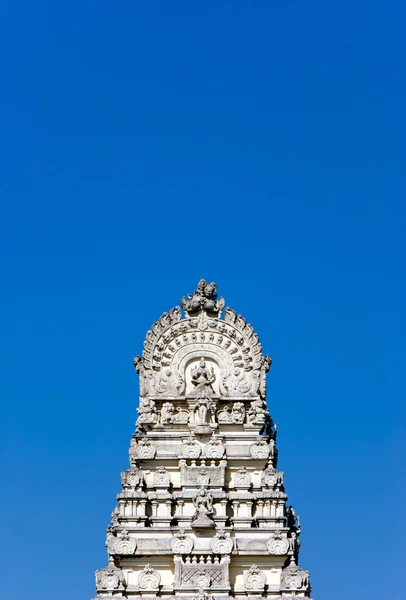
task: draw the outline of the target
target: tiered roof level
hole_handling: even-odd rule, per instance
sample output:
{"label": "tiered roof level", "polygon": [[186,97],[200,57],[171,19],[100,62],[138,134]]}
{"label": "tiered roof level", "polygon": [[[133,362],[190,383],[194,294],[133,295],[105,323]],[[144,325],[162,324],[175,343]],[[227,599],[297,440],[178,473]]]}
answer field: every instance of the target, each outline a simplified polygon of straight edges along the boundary
{"label": "tiered roof level", "polygon": [[138,417],[129,450],[130,467],[121,474],[122,485],[107,533],[108,566],[96,572],[97,600],[203,600],[260,599],[281,600],[308,598],[310,594],[309,573],[298,566],[300,522],[293,507],[287,505],[282,472],[278,470],[277,430],[266,405],[266,375],[272,365],[269,356],[264,355],[257,335],[243,317],[230,308],[224,309],[224,300],[217,298],[215,284],[201,280],[194,294],[182,299],[183,316],[179,306],[164,314],[147,333],[142,357],[136,356],[134,364],[140,380]]}

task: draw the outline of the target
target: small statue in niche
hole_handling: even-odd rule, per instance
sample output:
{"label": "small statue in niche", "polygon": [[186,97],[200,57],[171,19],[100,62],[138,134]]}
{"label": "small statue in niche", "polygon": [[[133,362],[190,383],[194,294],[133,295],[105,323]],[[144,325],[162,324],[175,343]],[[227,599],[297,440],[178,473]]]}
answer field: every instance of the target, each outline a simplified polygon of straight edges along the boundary
{"label": "small statue in niche", "polygon": [[213,495],[209,492],[202,486],[200,490],[193,499],[193,504],[195,508],[195,512],[192,518],[192,522],[197,525],[210,526],[214,523],[211,517],[214,515],[213,506]]}
{"label": "small statue in niche", "polygon": [[202,357],[200,360],[199,365],[191,369],[191,382],[195,387],[192,395],[198,395],[204,392],[206,395],[210,396],[214,394],[214,390],[212,386],[216,378],[213,366],[212,366],[210,372],[206,365],[205,359]]}

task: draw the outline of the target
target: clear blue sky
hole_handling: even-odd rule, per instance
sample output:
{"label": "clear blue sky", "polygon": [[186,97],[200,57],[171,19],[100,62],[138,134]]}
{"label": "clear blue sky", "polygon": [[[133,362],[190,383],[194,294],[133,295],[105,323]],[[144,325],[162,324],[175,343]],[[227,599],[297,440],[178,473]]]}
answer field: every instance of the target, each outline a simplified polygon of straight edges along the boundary
{"label": "clear blue sky", "polygon": [[280,461],[290,499],[300,514],[303,526],[301,565],[311,571],[314,600],[404,598],[398,577],[404,572],[405,511],[405,210],[406,81],[405,4],[399,1],[315,1],[99,2],[3,0],[0,12],[0,96],[1,118],[0,155],[2,326],[1,366],[2,424],[1,554],[4,571],[2,594],[15,600],[88,599],[94,596],[94,570],[106,565],[105,532],[120,486],[119,472],[127,467],[127,451],[136,415],[138,382],[131,363],[153,321],[192,291],[201,277],[216,281],[227,303],[253,323],[267,352],[273,357],[269,404],[279,428]]}

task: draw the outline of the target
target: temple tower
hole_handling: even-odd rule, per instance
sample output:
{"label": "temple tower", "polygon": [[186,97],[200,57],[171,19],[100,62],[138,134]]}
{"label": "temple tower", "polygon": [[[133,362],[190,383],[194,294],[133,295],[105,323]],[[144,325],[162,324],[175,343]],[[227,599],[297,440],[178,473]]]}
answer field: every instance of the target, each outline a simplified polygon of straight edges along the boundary
{"label": "temple tower", "polygon": [[309,573],[298,566],[300,523],[293,507],[287,505],[282,472],[278,470],[277,431],[266,405],[266,376],[272,360],[264,355],[257,335],[243,317],[230,308],[224,309],[224,300],[217,298],[215,284],[201,280],[194,294],[182,299],[183,317],[179,306],[164,314],[147,333],[142,356],[136,356],[134,362],[140,381],[139,415],[129,449],[130,467],[120,474],[122,485],[107,533],[108,566],[96,572],[97,600],[229,600],[296,599],[310,596]]}

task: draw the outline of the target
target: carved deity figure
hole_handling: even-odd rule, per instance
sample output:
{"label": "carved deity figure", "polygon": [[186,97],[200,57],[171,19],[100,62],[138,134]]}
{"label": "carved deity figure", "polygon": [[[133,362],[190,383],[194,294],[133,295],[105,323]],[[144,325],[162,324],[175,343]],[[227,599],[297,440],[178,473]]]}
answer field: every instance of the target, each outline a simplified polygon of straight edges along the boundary
{"label": "carved deity figure", "polygon": [[210,421],[210,410],[212,406],[212,401],[207,397],[203,396],[197,399],[197,407],[196,424],[201,425],[208,424]]}
{"label": "carved deity figure", "polygon": [[200,310],[204,310],[209,313],[220,312],[224,306],[224,299],[222,298],[217,301],[217,285],[213,282],[209,283],[202,279],[201,279],[193,295],[188,294],[188,298],[182,298],[182,306],[186,313],[195,313]]}
{"label": "carved deity figure", "polygon": [[195,508],[195,513],[193,517],[193,520],[203,517],[212,517],[214,513],[213,508],[213,497],[211,493],[207,491],[203,486],[193,499],[193,504]]}
{"label": "carved deity figure", "polygon": [[267,355],[263,355],[262,360],[260,371],[260,375],[259,390],[261,398],[265,399],[266,395],[266,375],[269,371],[272,363],[272,359]]}
{"label": "carved deity figure", "polygon": [[195,386],[194,391],[194,395],[205,394],[208,396],[214,395],[214,390],[212,384],[216,378],[213,366],[210,371],[206,366],[205,358],[204,360],[203,356],[200,360],[199,365],[195,367],[191,370],[191,383]]}

